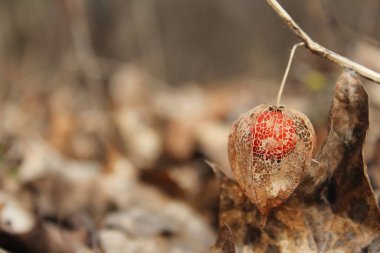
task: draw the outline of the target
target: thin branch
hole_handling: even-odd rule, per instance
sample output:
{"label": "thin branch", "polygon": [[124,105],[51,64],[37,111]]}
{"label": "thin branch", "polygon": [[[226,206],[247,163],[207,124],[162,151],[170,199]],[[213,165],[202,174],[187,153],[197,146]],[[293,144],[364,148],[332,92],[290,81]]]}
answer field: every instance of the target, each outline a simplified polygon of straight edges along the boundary
{"label": "thin branch", "polygon": [[311,52],[329,60],[343,67],[351,69],[358,73],[362,77],[380,84],[380,73],[379,73],[368,68],[351,60],[336,53],[324,47],[312,40],[308,34],[300,28],[300,27],[286,11],[278,2],[277,0],[267,0],[267,2],[273,9],[287,26],[305,43],[305,47],[309,49]]}

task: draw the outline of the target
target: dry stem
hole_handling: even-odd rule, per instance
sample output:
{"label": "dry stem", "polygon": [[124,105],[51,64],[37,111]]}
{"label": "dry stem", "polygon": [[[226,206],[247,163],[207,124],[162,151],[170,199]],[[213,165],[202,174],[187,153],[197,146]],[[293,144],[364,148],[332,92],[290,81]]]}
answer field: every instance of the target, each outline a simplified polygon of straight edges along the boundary
{"label": "dry stem", "polygon": [[281,83],[280,88],[278,92],[276,103],[277,108],[278,107],[280,106],[280,102],[284,87],[291,65],[292,61],[293,60],[296,49],[301,46],[304,46],[305,44],[306,43],[302,42],[294,45],[291,51],[287,66]]}
{"label": "dry stem", "polygon": [[322,46],[311,39],[307,33],[302,30],[299,26],[286,11],[278,2],[277,0],[267,0],[267,2],[273,9],[287,26],[305,43],[306,48],[308,48],[311,52],[329,60],[343,67],[351,69],[358,73],[362,77],[380,84],[380,73],[379,73],[368,68],[351,60],[336,53]]}

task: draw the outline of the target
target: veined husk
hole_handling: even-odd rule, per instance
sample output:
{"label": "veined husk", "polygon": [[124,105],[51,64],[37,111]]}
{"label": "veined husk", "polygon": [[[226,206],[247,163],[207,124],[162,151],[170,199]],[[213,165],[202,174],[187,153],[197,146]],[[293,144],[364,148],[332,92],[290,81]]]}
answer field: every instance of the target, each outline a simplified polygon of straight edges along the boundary
{"label": "veined husk", "polygon": [[[246,195],[257,207],[262,217],[261,223],[264,227],[266,218],[271,209],[278,206],[290,197],[303,178],[306,168],[312,159],[313,151],[316,141],[314,129],[309,119],[303,114],[295,110],[283,107],[278,107],[263,105],[259,105],[241,116],[238,120],[234,122],[229,136],[228,149],[230,163],[234,177]],[[296,143],[293,150],[280,159],[270,159],[254,154],[253,149],[254,142],[252,130],[260,114],[272,110],[278,110],[289,118],[293,120],[296,129],[295,133]]]}

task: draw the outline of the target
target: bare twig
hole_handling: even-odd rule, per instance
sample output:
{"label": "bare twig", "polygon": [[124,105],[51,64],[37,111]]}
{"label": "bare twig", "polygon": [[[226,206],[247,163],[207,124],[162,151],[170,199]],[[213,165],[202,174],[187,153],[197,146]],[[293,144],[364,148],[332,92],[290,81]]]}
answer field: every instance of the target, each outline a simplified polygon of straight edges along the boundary
{"label": "bare twig", "polygon": [[267,2],[279,16],[282,20],[305,44],[306,48],[308,48],[311,52],[329,60],[339,65],[353,70],[363,77],[367,79],[375,82],[380,84],[380,73],[379,73],[368,68],[351,60],[336,53],[322,46],[311,39],[307,33],[300,28],[300,27],[286,11],[278,2],[277,0],[267,0]]}

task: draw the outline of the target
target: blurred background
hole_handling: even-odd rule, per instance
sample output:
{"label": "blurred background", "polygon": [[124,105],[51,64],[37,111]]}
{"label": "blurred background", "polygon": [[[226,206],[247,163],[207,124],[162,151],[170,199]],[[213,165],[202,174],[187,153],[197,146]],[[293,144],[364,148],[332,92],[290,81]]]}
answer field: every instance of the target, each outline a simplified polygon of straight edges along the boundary
{"label": "blurred background", "polygon": [[[273,104],[293,44],[300,42],[264,1],[240,0],[127,0],[38,0],[2,0],[0,4],[0,248],[10,252],[116,252],[207,252],[215,239],[218,216],[218,183],[214,174],[204,160],[209,160],[225,171],[229,168],[226,143],[230,125],[240,114],[261,103]],[[283,0],[282,4],[306,32],[320,44],[380,72],[380,1],[322,0],[317,1]],[[327,133],[328,112],[335,82],[341,72],[340,68],[302,49],[298,49],[281,102],[304,113],[312,120],[318,136],[317,153]],[[370,97],[370,127],[364,153],[374,190],[380,187],[380,86],[363,80]]]}

